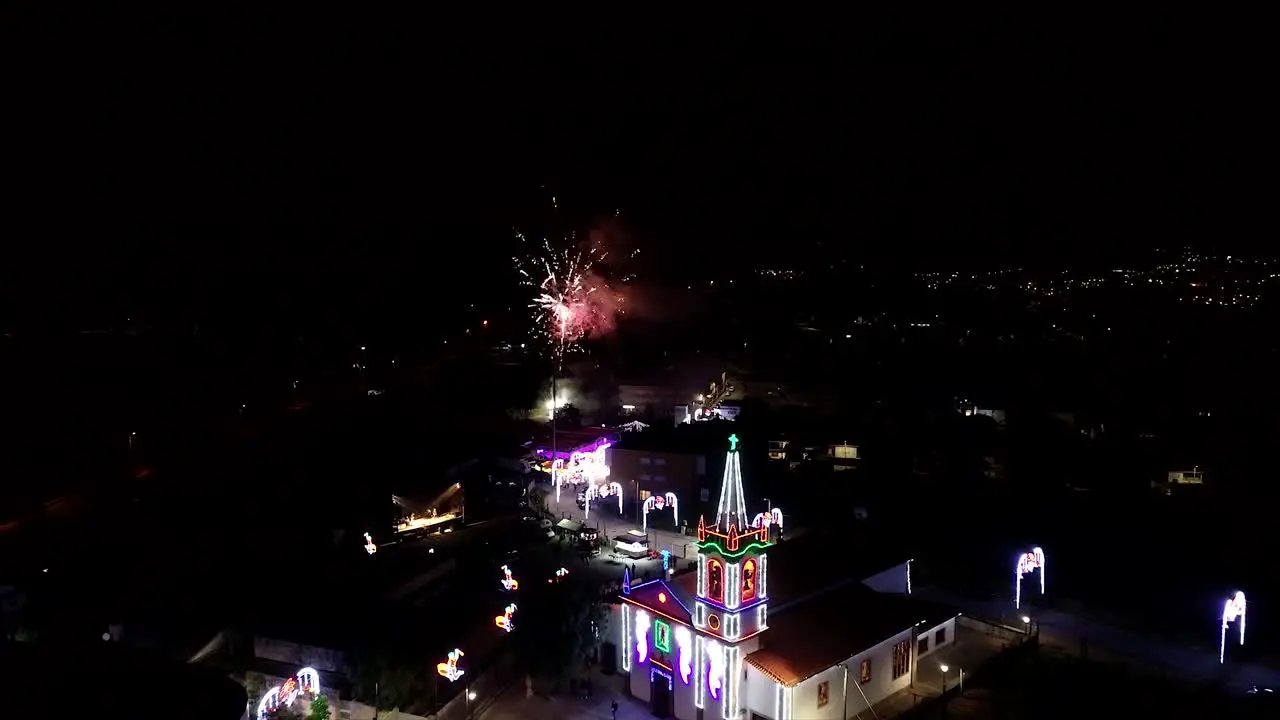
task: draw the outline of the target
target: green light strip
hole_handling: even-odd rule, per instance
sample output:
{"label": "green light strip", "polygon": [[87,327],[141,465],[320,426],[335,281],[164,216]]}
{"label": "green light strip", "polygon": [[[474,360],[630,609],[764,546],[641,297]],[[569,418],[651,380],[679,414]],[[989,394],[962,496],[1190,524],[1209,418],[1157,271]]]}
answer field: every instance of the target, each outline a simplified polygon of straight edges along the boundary
{"label": "green light strip", "polygon": [[716,542],[710,540],[694,544],[702,550],[713,549],[725,558],[737,558],[757,548],[762,549],[769,547],[772,543],[752,543],[735,553],[730,553],[725,550]]}

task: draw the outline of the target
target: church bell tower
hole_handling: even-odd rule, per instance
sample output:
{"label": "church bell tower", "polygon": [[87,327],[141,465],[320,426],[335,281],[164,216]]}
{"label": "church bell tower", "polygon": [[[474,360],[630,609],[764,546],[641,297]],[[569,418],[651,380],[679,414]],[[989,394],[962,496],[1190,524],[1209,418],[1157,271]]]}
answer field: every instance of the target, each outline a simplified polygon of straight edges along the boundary
{"label": "church bell tower", "polygon": [[716,516],[712,525],[700,517],[698,525],[697,585],[693,622],[698,634],[695,640],[695,656],[700,680],[694,700],[701,718],[719,717],[725,720],[737,720],[742,715],[742,658],[758,646],[757,636],[767,629],[767,551],[770,546],[768,521],[752,528],[744,497],[737,434],[730,436]]}

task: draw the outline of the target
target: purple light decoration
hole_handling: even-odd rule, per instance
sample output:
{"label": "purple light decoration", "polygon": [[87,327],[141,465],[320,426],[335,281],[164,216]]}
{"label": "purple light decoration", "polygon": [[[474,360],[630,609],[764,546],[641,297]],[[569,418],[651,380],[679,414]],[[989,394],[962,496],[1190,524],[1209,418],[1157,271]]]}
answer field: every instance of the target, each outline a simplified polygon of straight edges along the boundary
{"label": "purple light decoration", "polygon": [[590,453],[594,452],[604,445],[611,445],[617,442],[617,435],[604,435],[591,442],[569,450],[559,450],[554,452],[550,449],[546,448],[537,448],[535,451],[536,454],[552,459],[556,459],[569,460],[574,453]]}

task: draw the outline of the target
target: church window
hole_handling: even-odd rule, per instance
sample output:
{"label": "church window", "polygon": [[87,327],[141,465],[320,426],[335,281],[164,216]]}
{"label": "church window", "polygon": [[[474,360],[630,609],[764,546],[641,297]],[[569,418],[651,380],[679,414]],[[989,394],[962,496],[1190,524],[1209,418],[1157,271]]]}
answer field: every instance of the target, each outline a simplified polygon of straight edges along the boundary
{"label": "church window", "polygon": [[719,602],[723,602],[724,598],[724,568],[720,561],[716,559],[710,559],[707,564],[708,580],[708,595],[710,599]]}
{"label": "church window", "polygon": [[742,581],[741,600],[744,602],[754,599],[756,596],[757,574],[756,569],[756,561],[753,559],[747,559],[742,566]]}
{"label": "church window", "polygon": [[910,668],[911,655],[910,644],[910,640],[902,640],[894,645],[892,655],[893,662],[892,677],[895,681],[907,673]]}
{"label": "church window", "polygon": [[655,648],[663,653],[668,654],[671,652],[671,628],[669,624],[661,620],[655,620],[654,625],[654,642]]}

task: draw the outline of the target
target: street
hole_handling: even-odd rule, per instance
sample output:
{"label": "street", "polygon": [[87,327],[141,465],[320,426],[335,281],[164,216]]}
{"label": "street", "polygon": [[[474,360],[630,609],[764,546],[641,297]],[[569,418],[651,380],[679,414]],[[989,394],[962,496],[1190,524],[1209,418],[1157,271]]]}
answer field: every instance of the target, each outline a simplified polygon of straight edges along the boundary
{"label": "street", "polygon": [[[598,558],[591,562],[591,567],[609,579],[621,580],[624,567],[632,567],[637,578],[658,576],[663,568],[661,560],[632,559],[612,556],[613,538],[632,530],[641,531],[641,524],[633,517],[619,517],[616,505],[606,500],[597,500],[588,519],[575,503],[576,492],[570,487],[565,487],[558,505],[553,492],[548,495],[546,501],[547,510],[558,519],[565,518],[583,523],[585,527],[595,527],[606,542],[606,547]],[[672,567],[691,562],[696,555],[695,537],[683,535],[670,529],[660,529],[650,526],[645,532],[648,538],[650,548],[656,551],[670,550]],[[666,516],[659,515],[654,518],[656,523],[667,522]]]}
{"label": "street", "polygon": [[1012,600],[969,598],[940,587],[916,586],[912,593],[923,599],[955,607],[974,617],[997,621],[1020,628],[1024,614],[1039,625],[1042,644],[1102,662],[1111,662],[1174,674],[1192,681],[1218,680],[1232,693],[1243,693],[1253,686],[1280,687],[1280,671],[1260,664],[1233,663],[1229,656],[1225,665],[1219,663],[1216,647],[1210,650],[1187,647],[1156,637],[1119,628],[1076,615],[1034,606],[1034,597],[1019,611],[1014,609]]}

